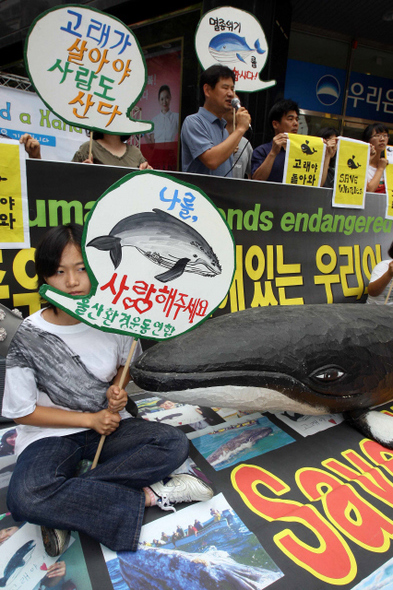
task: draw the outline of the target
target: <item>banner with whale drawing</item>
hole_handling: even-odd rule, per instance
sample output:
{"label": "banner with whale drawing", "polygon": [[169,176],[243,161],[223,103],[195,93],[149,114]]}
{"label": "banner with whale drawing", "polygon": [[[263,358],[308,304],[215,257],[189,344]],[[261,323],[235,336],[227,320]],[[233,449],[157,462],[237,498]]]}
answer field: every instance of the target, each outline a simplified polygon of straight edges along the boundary
{"label": "banner with whale drawing", "polygon": [[283,183],[290,184],[308,186],[320,186],[321,179],[325,154],[325,144],[322,138],[304,135],[287,133],[288,137],[286,146],[283,176]]}
{"label": "banner with whale drawing", "polygon": [[339,136],[337,144],[334,184],[332,198],[332,207],[346,207],[364,209],[367,184],[367,172],[370,154],[370,144],[350,138]]}
{"label": "banner with whale drawing", "polygon": [[209,198],[198,189],[161,173],[150,171],[139,171],[125,176],[106,191],[94,205],[84,227],[82,251],[92,287],[89,297],[83,298],[68,296],[46,285],[39,290],[45,299],[64,309],[75,318],[102,330],[161,340],[172,337],[193,328],[210,316],[226,296],[234,274],[234,241],[226,223]]}
{"label": "banner with whale drawing", "polygon": [[74,5],[53,8],[41,14],[32,24],[28,33],[25,46],[25,64],[30,79],[40,97],[50,110],[67,124],[92,130],[115,134],[131,134],[153,131],[153,122],[132,119],[132,108],[139,100],[146,84],[147,71],[143,53],[133,32],[118,19],[93,8]]}
{"label": "banner with whale drawing", "polygon": [[252,13],[230,6],[218,6],[203,15],[198,25],[195,36],[195,46],[198,59],[204,69],[219,63],[227,66],[235,72],[237,91],[253,92],[270,88],[276,84],[276,80],[262,81],[260,77],[260,71],[264,68],[268,55],[268,46],[264,32],[259,22]]}

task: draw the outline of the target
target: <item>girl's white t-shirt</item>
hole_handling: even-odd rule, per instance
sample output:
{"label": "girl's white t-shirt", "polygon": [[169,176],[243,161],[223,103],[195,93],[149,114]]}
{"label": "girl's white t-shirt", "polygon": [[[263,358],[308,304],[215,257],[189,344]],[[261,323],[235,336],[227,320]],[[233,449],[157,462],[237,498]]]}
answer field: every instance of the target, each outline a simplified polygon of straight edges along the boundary
{"label": "girl's white t-shirt", "polygon": [[[74,353],[78,355],[89,371],[93,373],[99,380],[111,382],[116,374],[119,367],[125,365],[134,338],[128,336],[100,331],[83,323],[67,326],[56,325],[48,322],[42,317],[42,309],[23,321],[30,321],[35,326],[42,330],[56,335],[62,339]],[[32,369],[23,367],[8,367],[6,371],[2,416],[13,419],[23,417],[33,412],[36,406],[55,407],[66,410],[64,406],[55,405],[46,394],[37,388],[35,377]],[[18,425],[15,452],[18,456],[30,443],[45,437],[56,436],[63,436],[85,430],[85,428],[78,428],[40,427],[24,425]],[[137,358],[141,353],[141,346],[138,342],[133,359]],[[122,418],[129,418],[130,414],[124,410],[120,414]],[[67,374],[66,379],[73,378]]]}

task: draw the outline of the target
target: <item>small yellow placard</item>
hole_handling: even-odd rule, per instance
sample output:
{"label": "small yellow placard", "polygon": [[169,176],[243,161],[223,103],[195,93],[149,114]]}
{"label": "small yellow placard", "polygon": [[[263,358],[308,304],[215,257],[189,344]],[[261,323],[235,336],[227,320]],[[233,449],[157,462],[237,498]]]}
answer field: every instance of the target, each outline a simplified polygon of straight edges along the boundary
{"label": "small yellow placard", "polygon": [[307,186],[319,186],[321,177],[325,151],[325,145],[322,138],[311,136],[288,133],[285,162],[284,167],[283,182],[287,184]]}
{"label": "small yellow placard", "polygon": [[17,141],[5,139],[0,139],[0,248],[6,249],[17,248],[30,248],[30,243],[27,196],[26,168],[25,163],[25,155],[23,147]]}
{"label": "small yellow placard", "polygon": [[386,218],[393,219],[393,146],[388,145],[386,149],[386,157],[389,162],[385,169],[385,183],[387,199],[386,212]]}
{"label": "small yellow placard", "polygon": [[361,208],[363,209],[365,205],[365,197],[367,182],[367,172],[370,150],[370,145],[364,142],[339,136],[336,157],[335,175],[332,202],[332,206],[338,207]]}

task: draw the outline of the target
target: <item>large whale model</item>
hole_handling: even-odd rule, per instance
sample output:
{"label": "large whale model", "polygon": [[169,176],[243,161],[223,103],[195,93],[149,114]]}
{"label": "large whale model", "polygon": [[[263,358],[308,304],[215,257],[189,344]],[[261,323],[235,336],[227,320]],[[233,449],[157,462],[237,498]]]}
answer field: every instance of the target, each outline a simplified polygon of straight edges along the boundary
{"label": "large whale model", "polygon": [[94,247],[100,250],[109,251],[113,265],[116,269],[122,261],[122,247],[131,246],[135,248],[152,262],[170,270],[154,277],[162,282],[167,282],[179,277],[185,272],[189,272],[209,277],[213,277],[221,273],[221,267],[216,255],[205,239],[191,226],[164,211],[155,208],[150,212],[144,212],[131,215],[119,221],[112,229],[108,235],[94,238],[88,243],[86,247]]}
{"label": "large whale model", "polygon": [[385,403],[393,398],[393,310],[388,306],[356,304],[315,305],[266,307],[254,308],[210,319],[194,330],[149,348],[134,364],[131,369],[135,383],[146,391],[165,392],[165,397],[175,401],[211,407],[230,407],[252,411],[291,411],[303,414],[317,414],[343,412],[346,418],[362,433],[393,449],[393,418],[380,412],[368,411],[371,407]]}

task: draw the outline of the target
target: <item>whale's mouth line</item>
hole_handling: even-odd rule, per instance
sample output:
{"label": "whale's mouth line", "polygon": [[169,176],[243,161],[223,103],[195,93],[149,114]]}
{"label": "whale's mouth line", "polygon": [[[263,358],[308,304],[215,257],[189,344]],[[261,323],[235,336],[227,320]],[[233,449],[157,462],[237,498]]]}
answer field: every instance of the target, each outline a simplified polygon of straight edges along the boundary
{"label": "whale's mouth line", "polygon": [[256,387],[272,390],[290,397],[297,393],[315,396],[323,400],[331,400],[335,398],[339,400],[353,400],[362,396],[362,392],[325,392],[309,386],[295,377],[288,374],[256,371],[228,371],[222,372],[218,371],[186,372],[167,372],[147,370],[133,366],[132,373],[135,383],[144,389],[157,392],[166,392],[199,389],[211,389],[215,387],[224,386]]}

